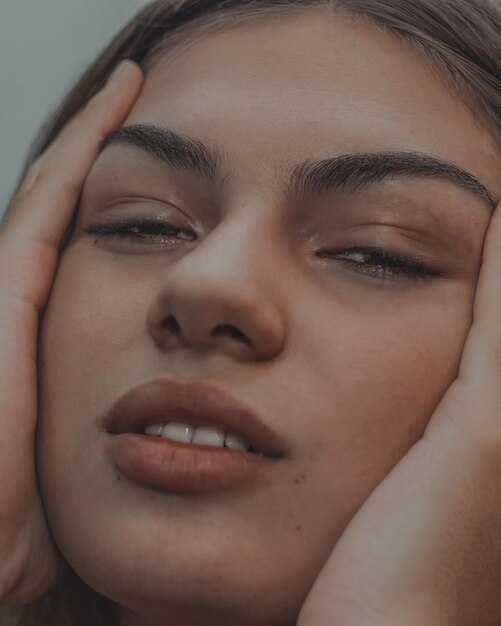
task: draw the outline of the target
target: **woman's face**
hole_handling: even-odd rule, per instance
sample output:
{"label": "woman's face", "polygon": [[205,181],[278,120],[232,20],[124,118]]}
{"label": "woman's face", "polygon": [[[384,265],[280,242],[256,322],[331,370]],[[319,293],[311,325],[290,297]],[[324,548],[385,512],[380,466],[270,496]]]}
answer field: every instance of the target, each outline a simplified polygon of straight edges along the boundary
{"label": "woman's face", "polygon": [[[455,376],[470,320],[482,245],[492,206],[479,182],[499,195],[501,159],[487,132],[420,57],[389,35],[321,9],[258,20],[204,39],[177,55],[167,54],[147,76],[145,89],[124,126],[151,124],[203,143],[220,154],[217,173],[188,167],[184,153],[175,164],[171,144],[147,152],[138,140],[159,142],[173,135],[134,130],[110,140],[87,179],[74,234],[65,250],[44,319],[40,345],[40,477],[49,520],[59,546],[72,568],[95,589],[124,606],[128,622],[190,624],[292,625],[307,592],[347,523],[379,482],[421,435],[436,405]],[[249,404],[284,442],[286,454],[247,484],[197,495],[142,486],[118,472],[109,453],[101,419],[121,393],[162,374],[184,380],[209,382]],[[84,231],[144,219],[173,223],[182,233],[146,231],[141,238],[95,235]],[[470,173],[462,175],[436,160],[451,162]]]}

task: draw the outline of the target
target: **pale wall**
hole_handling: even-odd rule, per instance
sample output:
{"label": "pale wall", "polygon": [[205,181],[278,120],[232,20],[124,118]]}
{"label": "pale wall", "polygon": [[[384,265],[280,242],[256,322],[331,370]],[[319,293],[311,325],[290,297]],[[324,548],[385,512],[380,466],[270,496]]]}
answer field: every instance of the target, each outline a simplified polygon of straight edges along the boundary
{"label": "pale wall", "polygon": [[30,144],[42,123],[52,111],[76,79],[98,52],[138,9],[146,4],[145,0],[0,0],[0,215],[2,214],[14,189]]}

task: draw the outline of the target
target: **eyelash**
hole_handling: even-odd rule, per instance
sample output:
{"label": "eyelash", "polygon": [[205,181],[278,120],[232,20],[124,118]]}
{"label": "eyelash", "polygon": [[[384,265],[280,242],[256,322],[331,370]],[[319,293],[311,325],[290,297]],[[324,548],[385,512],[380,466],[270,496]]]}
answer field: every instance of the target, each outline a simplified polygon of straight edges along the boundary
{"label": "eyelash", "polygon": [[[183,240],[194,240],[195,236],[187,230],[175,227],[171,224],[167,222],[159,222],[147,220],[135,219],[135,221],[118,223],[82,229],[85,233],[93,234],[97,237],[106,237],[110,238],[115,237],[143,242],[148,239],[152,240],[161,235],[169,237],[178,236],[182,233],[188,235],[188,237],[179,237]],[[132,232],[133,228],[153,231],[146,235]],[[153,232],[161,230],[163,232]]]}
{"label": "eyelash", "polygon": [[[355,270],[365,275],[383,280],[412,279],[416,280],[439,277],[443,275],[441,271],[417,259],[406,256],[391,250],[365,245],[357,245],[337,250],[320,251],[319,257],[333,258],[344,261],[348,264],[352,265]],[[352,254],[364,257],[364,261],[356,261],[341,257]]]}
{"label": "eyelash", "polygon": [[[360,245],[355,245],[337,250],[328,250],[316,252],[319,257],[340,260],[353,267],[355,271],[373,278],[383,280],[412,279],[416,280],[443,276],[441,271],[428,265],[417,259],[405,256],[397,252],[372,246]],[[178,237],[184,241],[193,241],[197,236],[185,229],[175,227],[168,223],[137,219],[130,222],[118,223],[82,229],[86,233],[94,235],[99,238],[118,238],[141,242],[148,240],[156,240],[158,236],[170,237]],[[349,255],[357,255],[365,258],[361,261],[356,261],[345,257]],[[143,230],[142,235],[138,232],[132,232],[132,229]],[[170,238],[168,244],[174,243]],[[150,231],[148,235],[144,233]]]}

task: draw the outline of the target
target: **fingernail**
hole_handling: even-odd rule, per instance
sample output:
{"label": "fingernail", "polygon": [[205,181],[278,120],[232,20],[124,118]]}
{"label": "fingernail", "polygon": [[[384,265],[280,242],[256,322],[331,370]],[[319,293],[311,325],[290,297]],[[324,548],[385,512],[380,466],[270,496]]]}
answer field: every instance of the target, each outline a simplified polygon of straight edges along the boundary
{"label": "fingernail", "polygon": [[112,86],[120,82],[123,76],[127,73],[130,63],[128,60],[122,60],[113,71],[107,80],[106,87]]}

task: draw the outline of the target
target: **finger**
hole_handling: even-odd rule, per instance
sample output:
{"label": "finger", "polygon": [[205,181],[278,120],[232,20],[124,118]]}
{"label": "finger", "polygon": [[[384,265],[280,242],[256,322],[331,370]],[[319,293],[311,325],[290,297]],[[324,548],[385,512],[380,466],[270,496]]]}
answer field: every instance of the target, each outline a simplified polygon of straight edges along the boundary
{"label": "finger", "polygon": [[[490,379],[501,375],[501,202],[496,208],[491,218],[484,243],[481,267],[477,285],[473,310],[473,323],[464,348],[460,372],[460,376],[465,376],[478,378],[486,376]],[[501,388],[501,376],[499,380]]]}
{"label": "finger", "polygon": [[[55,141],[30,169],[21,187],[23,193],[16,197],[7,224],[9,229],[23,228],[23,236],[32,234],[36,239],[48,236],[51,243],[59,241],[69,220],[87,175],[100,150],[100,141],[112,130],[122,123],[139,93],[142,83],[142,72],[136,64],[129,61],[121,63],[103,90],[96,95],[74,119],[69,122]],[[29,201],[36,193],[37,209],[33,210]],[[51,228],[47,228],[47,220],[50,220]]]}
{"label": "finger", "polygon": [[105,87],[63,130],[57,139],[30,169],[19,193],[16,197],[0,232],[0,278],[4,284],[16,285],[19,297],[24,298],[31,285],[37,290],[36,305],[40,307],[57,262],[58,246],[74,211],[85,180],[91,167],[99,154],[101,141],[108,133],[123,122],[139,94],[143,80],[142,72],[135,63],[126,60],[117,69]]}
{"label": "finger", "polygon": [[34,162],[33,162],[27,171],[25,177],[20,186],[18,190],[16,195],[16,199],[18,200],[28,193],[32,187],[38,176],[38,172],[40,167],[41,158],[40,157]]}

